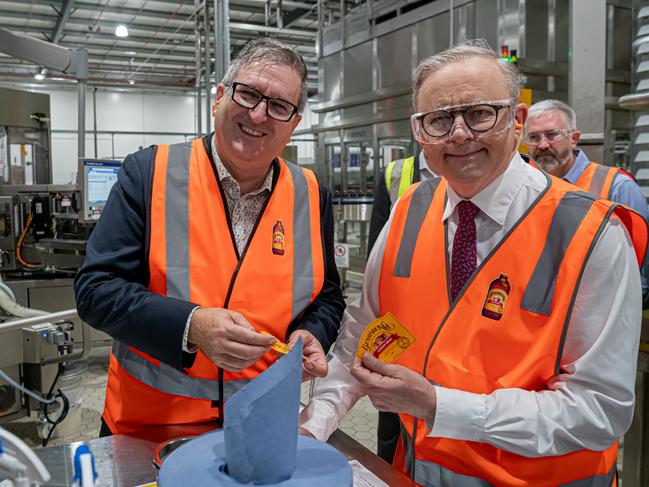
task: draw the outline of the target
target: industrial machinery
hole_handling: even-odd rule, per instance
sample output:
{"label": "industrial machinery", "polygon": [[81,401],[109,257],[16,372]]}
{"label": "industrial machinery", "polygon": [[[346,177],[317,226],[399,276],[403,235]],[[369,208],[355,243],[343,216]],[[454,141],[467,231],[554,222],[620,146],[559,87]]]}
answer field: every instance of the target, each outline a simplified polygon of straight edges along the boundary
{"label": "industrial machinery", "polygon": [[[0,424],[4,424],[32,413],[42,419],[43,425],[40,432],[46,444],[52,434],[55,427],[65,419],[70,407],[68,399],[59,388],[59,380],[66,371],[66,367],[75,361],[85,358],[90,353],[90,334],[86,326],[79,319],[74,309],[53,313],[46,313],[31,309],[24,308],[11,299],[10,293],[4,284],[0,289],[0,307],[4,309],[0,326]],[[28,317],[16,319],[15,315],[28,315]]]}
{"label": "industrial machinery", "polygon": [[42,485],[50,480],[51,476],[41,460],[36,455],[25,443],[14,435],[0,427],[0,484],[9,487],[26,487]]}
{"label": "industrial machinery", "polygon": [[[108,337],[102,333],[92,329],[78,319],[75,309],[51,314],[37,310],[57,311],[75,306],[73,291],[73,277],[84,259],[86,242],[107,200],[111,188],[116,179],[120,164],[113,161],[83,160],[79,164],[81,178],[78,185],[0,185],[0,424],[9,422],[34,412],[42,421],[41,435],[47,438],[57,420],[66,411],[65,400],[54,398],[55,385],[66,366],[90,353],[91,342],[108,342]],[[17,385],[35,393],[34,395],[19,391]],[[58,403],[59,413],[48,413]],[[81,349],[75,346],[82,343]]]}
{"label": "industrial machinery", "polygon": [[[47,279],[73,276],[83,261],[85,253],[85,243],[101,213],[121,165],[117,161],[79,159],[76,184],[52,185],[52,173],[50,153],[50,104],[48,95],[0,88],[0,104],[7,109],[0,111],[0,272],[4,280]],[[25,306],[34,307],[32,303],[18,301]]]}
{"label": "industrial machinery", "polygon": [[[91,333],[96,341],[107,341],[108,337],[92,330],[78,319],[75,308],[61,314],[60,309],[74,308],[73,277],[85,258],[85,245],[103,209],[121,164],[114,161],[81,159],[78,164],[78,184],[53,185],[49,157],[49,101],[47,96],[9,90],[11,94],[6,98],[21,101],[15,110],[4,111],[0,119],[0,206],[0,425],[31,414],[41,419],[40,434],[46,441],[55,426],[65,418],[69,405],[63,393],[57,393],[57,383],[70,364],[90,353]],[[30,116],[32,112],[40,114],[37,120]]]}
{"label": "industrial machinery", "polygon": [[30,276],[37,277],[72,276],[83,262],[85,255],[85,243],[100,216],[121,165],[117,161],[83,160],[79,164],[81,178],[78,185],[0,185],[0,271],[5,278]]}
{"label": "industrial machinery", "polygon": [[77,184],[53,185],[50,152],[50,109],[48,95],[0,89],[0,103],[4,109],[0,111],[0,423],[6,423],[35,411],[47,420],[42,435],[46,443],[57,425],[65,418],[70,406],[68,399],[56,386],[69,364],[84,357],[90,352],[91,336],[89,327],[81,322],[76,314],[72,285],[74,275],[84,259],[86,242],[103,209],[120,165],[112,161],[85,161],[85,92],[87,76],[87,52],[82,49],[70,49],[0,29],[0,52],[52,69],[74,75],[78,82],[78,153],[80,157]]}

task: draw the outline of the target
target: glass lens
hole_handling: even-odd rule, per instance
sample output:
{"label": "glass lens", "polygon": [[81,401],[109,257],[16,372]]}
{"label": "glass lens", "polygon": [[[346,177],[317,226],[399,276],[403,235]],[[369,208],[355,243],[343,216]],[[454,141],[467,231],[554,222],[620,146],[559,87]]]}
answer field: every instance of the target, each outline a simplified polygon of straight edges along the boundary
{"label": "glass lens", "polygon": [[545,135],[547,139],[551,142],[557,141],[561,139],[567,135],[567,132],[564,130],[557,129],[553,129],[545,132]]}
{"label": "glass lens", "polygon": [[237,84],[235,87],[235,92],[234,94],[236,101],[246,107],[251,108],[257,104],[261,99],[261,95],[258,91],[251,88],[243,85]]}
{"label": "glass lens", "polygon": [[469,128],[476,131],[485,131],[491,129],[496,123],[498,114],[495,107],[487,105],[477,105],[467,109],[464,113],[464,121]]}
{"label": "glass lens", "polygon": [[537,132],[529,133],[526,138],[529,144],[534,144],[536,145],[540,143],[543,137],[550,143],[558,141],[564,138],[568,135],[568,131],[563,129],[551,129],[541,132]]}
{"label": "glass lens", "polygon": [[294,109],[293,105],[283,100],[279,99],[268,99],[268,113],[271,117],[276,118],[280,120],[286,120],[290,118],[293,113]]}
{"label": "glass lens", "polygon": [[448,111],[440,110],[425,114],[422,118],[419,119],[423,130],[429,135],[436,137],[442,136],[449,132],[454,122],[453,116]]}

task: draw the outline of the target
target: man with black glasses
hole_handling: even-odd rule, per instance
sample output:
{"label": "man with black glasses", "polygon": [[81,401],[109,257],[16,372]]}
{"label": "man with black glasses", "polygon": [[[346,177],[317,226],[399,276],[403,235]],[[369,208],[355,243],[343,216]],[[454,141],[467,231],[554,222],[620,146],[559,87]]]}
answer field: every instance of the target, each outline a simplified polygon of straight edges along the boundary
{"label": "man with black glasses", "polygon": [[166,425],[222,421],[224,401],[275,362],[278,355],[269,348],[278,339],[293,344],[301,337],[304,345],[304,377],[325,376],[328,368],[325,353],[335,340],[344,306],[333,254],[333,218],[330,192],[318,183],[313,173],[278,157],[301,118],[307,95],[306,66],[298,52],[273,39],[259,39],[245,45],[217,88],[214,110],[214,133],[192,142],[154,146],[127,157],[100,220],[88,243],[86,261],[76,277],[75,288],[79,314],[83,320],[113,336],[113,341],[101,435],[127,433],[151,425]]}
{"label": "man with black glasses", "polygon": [[[327,439],[347,411],[366,393],[378,410],[398,412],[403,432],[394,462],[422,486],[612,485],[615,479],[618,438],[623,435],[632,420],[636,357],[639,339],[641,304],[638,256],[644,256],[648,232],[645,220],[630,209],[592,198],[564,181],[545,174],[523,160],[517,151],[527,113],[526,105],[518,103],[519,72],[481,41],[460,45],[423,60],[414,72],[412,129],[437,177],[412,186],[399,199],[367,262],[362,298],[347,308],[327,377],[316,381],[313,399],[301,414],[301,432]],[[367,324],[389,312],[416,338],[393,363],[383,362],[366,352],[358,359],[359,339]]]}

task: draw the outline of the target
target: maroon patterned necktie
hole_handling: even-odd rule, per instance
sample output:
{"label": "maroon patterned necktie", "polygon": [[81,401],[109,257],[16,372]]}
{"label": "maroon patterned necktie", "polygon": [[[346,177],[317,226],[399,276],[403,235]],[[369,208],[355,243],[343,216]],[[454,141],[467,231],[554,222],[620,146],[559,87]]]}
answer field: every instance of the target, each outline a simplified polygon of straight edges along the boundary
{"label": "maroon patterned necktie", "polygon": [[477,246],[476,227],[474,219],[480,210],[475,204],[468,200],[463,200],[457,204],[459,219],[459,223],[454,237],[452,250],[451,265],[451,287],[450,291],[453,302],[466,282],[474,272],[477,266]]}

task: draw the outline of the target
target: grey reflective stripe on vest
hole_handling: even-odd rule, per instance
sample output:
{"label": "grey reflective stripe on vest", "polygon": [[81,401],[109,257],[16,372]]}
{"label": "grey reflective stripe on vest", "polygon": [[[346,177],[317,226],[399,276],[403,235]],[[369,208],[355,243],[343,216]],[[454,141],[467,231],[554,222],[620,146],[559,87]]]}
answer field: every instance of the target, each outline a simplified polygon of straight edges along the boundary
{"label": "grey reflective stripe on vest", "polygon": [[597,475],[583,479],[578,480],[564,484],[561,484],[561,487],[608,487],[612,486],[616,473],[616,461],[609,472],[610,473]]}
{"label": "grey reflective stripe on vest", "polygon": [[[112,352],[122,368],[135,378],[157,390],[164,393],[198,399],[215,400],[219,399],[217,379],[205,379],[192,377],[177,370],[161,361],[159,367],[129,349],[128,346],[114,339]],[[247,384],[248,380],[224,381],[224,395],[226,401],[235,393]]]}
{"label": "grey reflective stripe on vest", "polygon": [[606,166],[597,164],[595,172],[594,172],[588,192],[598,197],[599,197],[603,187],[606,178],[611,167]]}
{"label": "grey reflective stripe on vest", "polygon": [[293,269],[292,321],[310,304],[314,286],[313,262],[311,234],[310,205],[308,182],[302,168],[288,162],[286,164],[291,174],[294,188],[293,243],[294,250]]}
{"label": "grey reflective stripe on vest", "polygon": [[[166,280],[167,296],[190,301],[189,249],[189,172],[192,142],[169,145],[165,189],[165,231],[167,275]],[[130,350],[127,346],[114,339],[113,354],[122,368],[138,380],[163,393],[198,399],[219,400],[218,379],[204,379],[192,377],[177,370],[162,362],[157,366]],[[224,382],[224,396],[225,400],[248,383],[247,380]]]}
{"label": "grey reflective stripe on vest", "polygon": [[521,307],[528,311],[548,316],[551,311],[557,275],[566,251],[578,227],[593,204],[593,199],[584,197],[580,193],[574,192],[565,194],[556,209],[551,222],[544,248],[534,270],[524,294]]}
{"label": "grey reflective stripe on vest", "polygon": [[[425,487],[487,487],[493,485],[485,481],[475,477],[463,475],[443,467],[435,463],[419,459],[415,459],[414,468],[415,468],[414,479],[417,483]],[[401,423],[401,434],[406,453],[405,460],[406,469],[411,473],[412,459],[412,446],[409,434]]]}
{"label": "grey reflective stripe on vest", "polygon": [[190,301],[189,250],[189,170],[192,142],[169,145],[165,191],[165,228],[167,279],[167,296]]}
{"label": "grey reflective stripe on vest", "polygon": [[[419,459],[415,459],[415,470],[414,481],[425,487],[485,487],[493,485],[488,482],[479,478],[460,474],[445,468],[435,463]],[[601,474],[559,485],[562,487],[610,487],[615,479],[616,469],[616,461],[608,474]],[[406,453],[405,460],[406,469],[410,473],[412,463],[412,446],[410,436],[401,422],[401,435]]]}
{"label": "grey reflective stripe on vest", "polygon": [[390,205],[392,209],[399,196],[399,192],[401,176],[404,168],[405,159],[394,160],[390,181]]}
{"label": "grey reflective stripe on vest", "polygon": [[413,463],[413,452],[412,445],[410,440],[410,436],[402,422],[400,422],[400,433],[403,445],[404,445],[404,465],[407,471],[410,473],[412,468]]}
{"label": "grey reflective stripe on vest", "polygon": [[429,208],[436,190],[441,179],[438,177],[422,181],[416,188],[412,195],[400,243],[393,274],[396,277],[410,277],[412,261],[416,244],[421,227]]}

